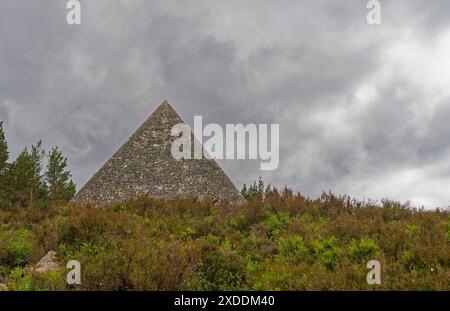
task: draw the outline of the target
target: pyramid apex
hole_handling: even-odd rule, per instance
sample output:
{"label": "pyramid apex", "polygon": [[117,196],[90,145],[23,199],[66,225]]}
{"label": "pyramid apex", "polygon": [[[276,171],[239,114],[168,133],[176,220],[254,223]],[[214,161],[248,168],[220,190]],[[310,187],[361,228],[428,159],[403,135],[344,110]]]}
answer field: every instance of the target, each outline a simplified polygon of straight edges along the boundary
{"label": "pyramid apex", "polygon": [[161,107],[169,107],[173,109],[172,105],[166,100],[165,100],[158,106]]}
{"label": "pyramid apex", "polygon": [[164,120],[169,121],[169,123],[173,123],[172,126],[178,123],[184,123],[184,122],[181,118],[176,111],[167,100],[165,100],[153,111],[148,119],[144,124],[144,126],[149,122],[153,124],[157,121],[157,123],[164,122]]}
{"label": "pyramid apex", "polygon": [[158,106],[152,114],[153,116],[153,114],[157,115],[162,113],[163,115],[169,114],[178,116],[177,112],[176,111],[170,103],[166,100],[165,100]]}

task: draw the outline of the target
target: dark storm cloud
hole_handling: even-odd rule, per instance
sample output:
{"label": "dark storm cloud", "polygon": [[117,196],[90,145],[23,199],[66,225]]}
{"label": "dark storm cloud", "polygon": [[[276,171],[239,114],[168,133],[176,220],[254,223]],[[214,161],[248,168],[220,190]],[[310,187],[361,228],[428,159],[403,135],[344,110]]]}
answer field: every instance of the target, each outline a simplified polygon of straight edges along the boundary
{"label": "dark storm cloud", "polygon": [[382,1],[382,25],[367,26],[365,1],[207,1],[82,1],[82,25],[70,27],[65,21],[65,1],[12,1],[0,0],[0,119],[4,120],[13,158],[25,146],[43,137],[46,146],[59,145],[69,158],[75,180],[81,186],[163,100],[168,99],[187,122],[192,125],[194,115],[204,115],[204,122],[225,123],[280,123],[280,167],[274,172],[259,172],[259,161],[222,161],[225,170],[238,186],[260,176],[277,186],[288,185],[306,194],[314,196],[328,189],[362,198],[412,200],[416,204],[447,206],[450,194],[446,186],[450,178],[450,142],[446,137],[450,130],[450,92],[446,83],[450,78],[450,28],[448,16],[450,5],[447,0],[419,1]]}

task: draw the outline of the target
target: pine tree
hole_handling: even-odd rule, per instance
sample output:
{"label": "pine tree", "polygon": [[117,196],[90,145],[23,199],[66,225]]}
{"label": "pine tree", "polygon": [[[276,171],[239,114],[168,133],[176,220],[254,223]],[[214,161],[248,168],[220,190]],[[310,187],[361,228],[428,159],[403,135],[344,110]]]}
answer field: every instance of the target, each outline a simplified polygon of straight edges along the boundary
{"label": "pine tree", "polygon": [[30,153],[28,151],[26,147],[19,155],[14,162],[12,166],[12,174],[14,189],[14,203],[16,203],[20,206],[25,206],[28,197],[31,189],[31,181],[33,177],[33,167]]}
{"label": "pine tree", "polygon": [[253,180],[253,184],[250,184],[248,189],[246,184],[244,184],[242,189],[241,192],[242,195],[245,199],[250,200],[254,198],[258,198],[263,199],[265,196],[270,190],[270,185],[267,186],[267,188],[264,188],[264,183],[261,177],[260,177],[257,184],[257,182]]}
{"label": "pine tree", "polygon": [[42,174],[42,161],[45,155],[45,151],[42,150],[42,143],[40,140],[37,144],[32,146],[30,151],[26,148],[22,151],[12,165],[12,175],[14,187],[14,193],[15,201],[21,206],[25,206],[26,202],[31,209],[37,199],[42,203],[47,199],[47,195],[45,185]]}
{"label": "pine tree", "polygon": [[75,196],[76,192],[76,185],[71,179],[62,193],[62,199],[67,202],[69,201]]}
{"label": "pine tree", "polygon": [[49,152],[48,157],[48,163],[47,170],[45,174],[45,180],[47,184],[52,206],[53,206],[59,201],[68,201],[74,196],[75,192],[75,185],[71,179],[71,173],[66,170],[67,166],[67,158],[63,157],[62,152],[56,147]]}
{"label": "pine tree", "polygon": [[30,154],[31,158],[32,168],[32,172],[31,187],[29,195],[29,208],[33,207],[33,199],[44,199],[46,196],[46,189],[42,173],[42,162],[45,156],[45,152],[42,148],[42,142],[40,139],[36,145],[32,145]]}
{"label": "pine tree", "polygon": [[8,162],[9,156],[8,147],[5,135],[3,128],[3,121],[1,121],[0,124],[0,176],[6,175],[6,171],[8,166],[7,160]]}
{"label": "pine tree", "polygon": [[11,202],[12,191],[11,187],[10,172],[10,165],[8,162],[9,156],[8,147],[5,135],[3,128],[3,120],[0,123],[0,208],[9,206]]}

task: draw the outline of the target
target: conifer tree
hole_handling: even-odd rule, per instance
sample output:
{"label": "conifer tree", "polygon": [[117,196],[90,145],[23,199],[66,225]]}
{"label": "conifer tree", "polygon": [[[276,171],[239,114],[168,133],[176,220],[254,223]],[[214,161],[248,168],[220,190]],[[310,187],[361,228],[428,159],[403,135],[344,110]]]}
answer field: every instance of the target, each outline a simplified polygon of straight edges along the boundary
{"label": "conifer tree", "polygon": [[8,146],[3,128],[3,121],[1,121],[0,124],[0,176],[4,175],[7,169],[8,164],[7,162],[9,158]]}
{"label": "conifer tree", "polygon": [[12,167],[12,175],[14,183],[15,200],[23,207],[27,201],[29,207],[31,208],[36,200],[44,201],[47,199],[47,195],[45,185],[42,174],[42,161],[45,155],[45,151],[42,148],[42,143],[40,140],[36,145],[32,145],[30,152],[26,147],[19,155]]}
{"label": "conifer tree", "polygon": [[3,128],[3,120],[0,123],[0,207],[5,207],[10,205],[11,201],[11,197],[12,193],[10,177],[10,165],[8,162],[9,156],[8,147],[5,135]]}
{"label": "conifer tree", "polygon": [[14,203],[16,203],[20,206],[25,206],[28,197],[32,187],[31,185],[31,181],[33,177],[33,167],[31,157],[26,147],[19,155],[14,162],[12,166],[12,174],[14,189]]}
{"label": "conifer tree", "polygon": [[45,199],[47,195],[44,181],[42,173],[42,162],[45,156],[45,152],[42,148],[42,142],[40,139],[36,145],[32,145],[30,154],[32,163],[33,171],[31,183],[31,189],[29,196],[29,207],[33,207],[33,199]]}
{"label": "conifer tree", "polygon": [[49,152],[48,157],[48,164],[47,169],[45,175],[45,180],[47,184],[52,206],[53,206],[59,201],[68,201],[74,196],[75,192],[75,185],[71,179],[71,173],[66,170],[67,166],[67,158],[63,157],[62,152],[56,147]]}

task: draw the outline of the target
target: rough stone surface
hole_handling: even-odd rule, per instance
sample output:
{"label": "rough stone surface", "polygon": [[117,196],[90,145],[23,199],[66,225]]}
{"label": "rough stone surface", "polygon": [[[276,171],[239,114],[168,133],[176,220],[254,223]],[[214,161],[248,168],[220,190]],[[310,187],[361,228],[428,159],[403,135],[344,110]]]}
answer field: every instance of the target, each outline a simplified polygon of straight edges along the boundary
{"label": "rough stone surface", "polygon": [[168,102],[163,102],[143,124],[103,167],[98,171],[76,195],[72,201],[74,203],[90,203],[96,205],[119,202],[142,195],[146,195],[157,198],[168,199],[194,197],[200,198],[209,197],[228,200],[232,202],[243,202],[244,199],[228,177],[219,166],[214,159],[187,159],[175,160],[171,154],[171,145],[176,138],[170,135],[173,126],[184,122]]}
{"label": "rough stone surface", "polygon": [[60,267],[57,261],[57,253],[54,251],[49,251],[36,265],[33,270],[40,273],[48,271],[59,271]]}

